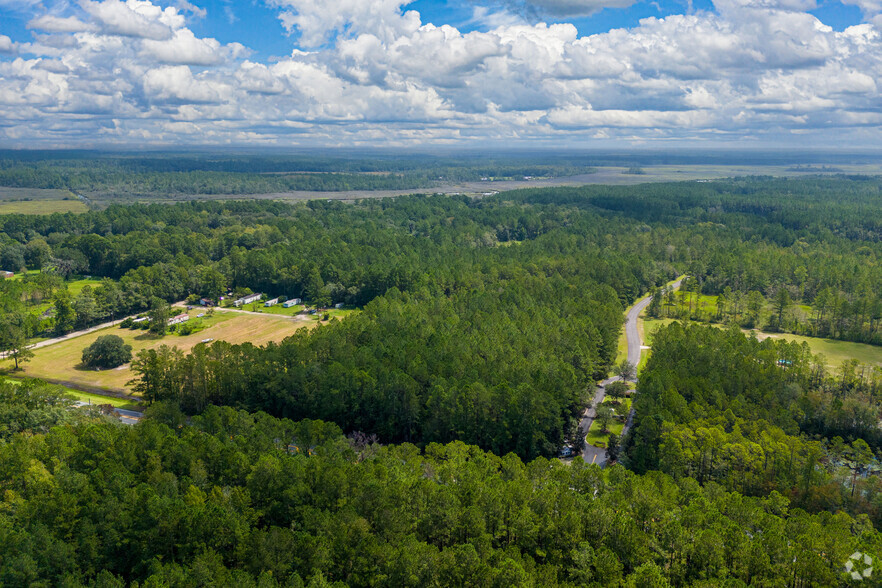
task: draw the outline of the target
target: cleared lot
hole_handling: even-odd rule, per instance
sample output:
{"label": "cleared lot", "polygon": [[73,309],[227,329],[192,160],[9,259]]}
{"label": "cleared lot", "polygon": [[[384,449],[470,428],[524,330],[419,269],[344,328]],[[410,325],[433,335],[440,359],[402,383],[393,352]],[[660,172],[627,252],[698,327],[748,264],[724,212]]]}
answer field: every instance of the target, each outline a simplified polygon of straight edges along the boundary
{"label": "cleared lot", "polygon": [[[302,328],[312,328],[318,323],[314,321],[300,321],[278,316],[237,313],[217,313],[212,317],[205,317],[206,328],[185,336],[172,333],[158,339],[145,331],[111,327],[36,350],[34,358],[16,375],[40,378],[83,390],[127,392],[126,384],[133,376],[128,364],[115,369],[99,371],[80,368],[82,350],[102,335],[115,334],[123,338],[126,343],[132,346],[134,356],[142,349],[156,348],[162,345],[176,346],[185,352],[206,339],[221,340],[233,343],[251,342],[256,345],[262,345],[272,341],[280,341]],[[193,321],[199,311],[194,310],[189,312]],[[4,367],[12,367],[8,360],[0,363]]]}

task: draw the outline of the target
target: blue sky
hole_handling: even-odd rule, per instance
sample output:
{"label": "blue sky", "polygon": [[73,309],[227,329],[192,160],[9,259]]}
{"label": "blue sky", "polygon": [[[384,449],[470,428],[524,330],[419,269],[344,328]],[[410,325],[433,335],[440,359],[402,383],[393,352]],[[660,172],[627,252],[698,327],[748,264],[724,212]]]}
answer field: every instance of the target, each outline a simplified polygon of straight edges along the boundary
{"label": "blue sky", "polygon": [[881,147],[882,102],[876,80],[882,78],[882,2],[875,0],[708,0],[650,2],[626,0],[131,0],[0,0],[0,147],[224,144],[306,146],[527,144],[613,146],[666,144],[760,146]]}

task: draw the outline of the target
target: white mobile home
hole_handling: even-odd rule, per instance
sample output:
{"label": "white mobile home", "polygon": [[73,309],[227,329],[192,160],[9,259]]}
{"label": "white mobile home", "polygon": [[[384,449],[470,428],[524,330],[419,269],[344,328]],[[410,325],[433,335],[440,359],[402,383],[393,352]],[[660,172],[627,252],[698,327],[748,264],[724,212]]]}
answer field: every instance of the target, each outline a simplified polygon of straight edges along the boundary
{"label": "white mobile home", "polygon": [[275,299],[267,300],[264,304],[265,307],[270,307],[274,306],[279,303],[278,302],[278,298],[273,298]]}
{"label": "white mobile home", "polygon": [[183,313],[169,319],[168,320],[168,325],[174,325],[188,321],[190,317],[187,313]]}
{"label": "white mobile home", "polygon": [[262,296],[262,294],[258,293],[256,294],[252,294],[238,299],[234,301],[234,306],[239,307],[259,300]]}
{"label": "white mobile home", "polygon": [[283,307],[286,308],[290,308],[300,303],[300,299],[298,298],[294,298],[296,299],[290,299],[283,303]]}

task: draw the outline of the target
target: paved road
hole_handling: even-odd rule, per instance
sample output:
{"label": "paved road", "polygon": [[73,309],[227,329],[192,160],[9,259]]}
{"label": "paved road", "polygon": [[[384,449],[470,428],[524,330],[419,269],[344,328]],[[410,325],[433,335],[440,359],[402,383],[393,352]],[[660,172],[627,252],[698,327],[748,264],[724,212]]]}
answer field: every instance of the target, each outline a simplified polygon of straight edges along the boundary
{"label": "paved road", "polygon": [[[28,346],[29,350],[37,349],[78,337],[103,329],[117,325],[129,318],[136,318],[139,314],[143,314],[143,312],[142,312],[104,323],[85,329],[69,333],[65,335],[45,340]],[[1,352],[0,359],[6,358],[9,352]],[[177,306],[183,304],[179,302],[171,306]]]}
{"label": "paved road", "polygon": [[[625,332],[628,350],[628,361],[635,366],[639,364],[642,351],[642,345],[637,326],[639,316],[651,302],[653,296],[648,296],[635,303],[626,316]],[[584,412],[580,425],[584,431],[588,431],[596,415],[596,411],[594,407],[599,406],[605,397],[605,387],[612,382],[620,380],[619,376],[615,376],[602,381],[595,391],[593,405]],[[606,449],[586,445],[583,451],[583,459],[588,463],[595,463],[602,466],[606,465]],[[629,415],[621,436],[625,436],[633,421],[634,411],[632,410]],[[678,289],[682,282],[682,277],[672,284],[673,289]]]}
{"label": "paved road", "polygon": [[[120,422],[124,424],[133,425],[140,421],[143,416],[142,412],[116,408],[114,408],[110,414],[117,417]],[[94,406],[92,403],[84,401],[77,401],[74,405],[83,407],[88,406]]]}

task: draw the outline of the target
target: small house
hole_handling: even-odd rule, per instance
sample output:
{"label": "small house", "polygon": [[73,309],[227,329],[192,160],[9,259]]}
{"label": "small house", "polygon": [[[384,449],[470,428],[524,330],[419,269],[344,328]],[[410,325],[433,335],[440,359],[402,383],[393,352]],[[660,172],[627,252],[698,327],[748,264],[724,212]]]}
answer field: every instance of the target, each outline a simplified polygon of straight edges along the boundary
{"label": "small house", "polygon": [[270,307],[274,306],[278,304],[279,300],[278,298],[274,298],[274,299],[267,300],[264,304],[265,307]]}
{"label": "small house", "polygon": [[201,298],[199,302],[201,306],[208,307],[214,306],[214,304],[213,300],[206,298]]}
{"label": "small house", "polygon": [[132,321],[133,324],[139,324],[145,322],[149,320],[148,317],[139,317],[141,318],[137,318]]}
{"label": "small house", "polygon": [[4,279],[13,278],[15,274],[13,273],[15,272],[8,271],[2,270],[4,271],[0,271],[0,279]]}
{"label": "small house", "polygon": [[342,309],[344,305],[343,303],[338,303],[334,305],[335,310],[336,309]]}
{"label": "small house", "polygon": [[292,300],[288,300],[282,304],[283,308],[290,308],[296,305],[297,303],[293,298]]}
{"label": "small house", "polygon": [[183,313],[169,319],[168,318],[168,323],[170,326],[182,323],[188,321],[190,317],[187,313]]}

